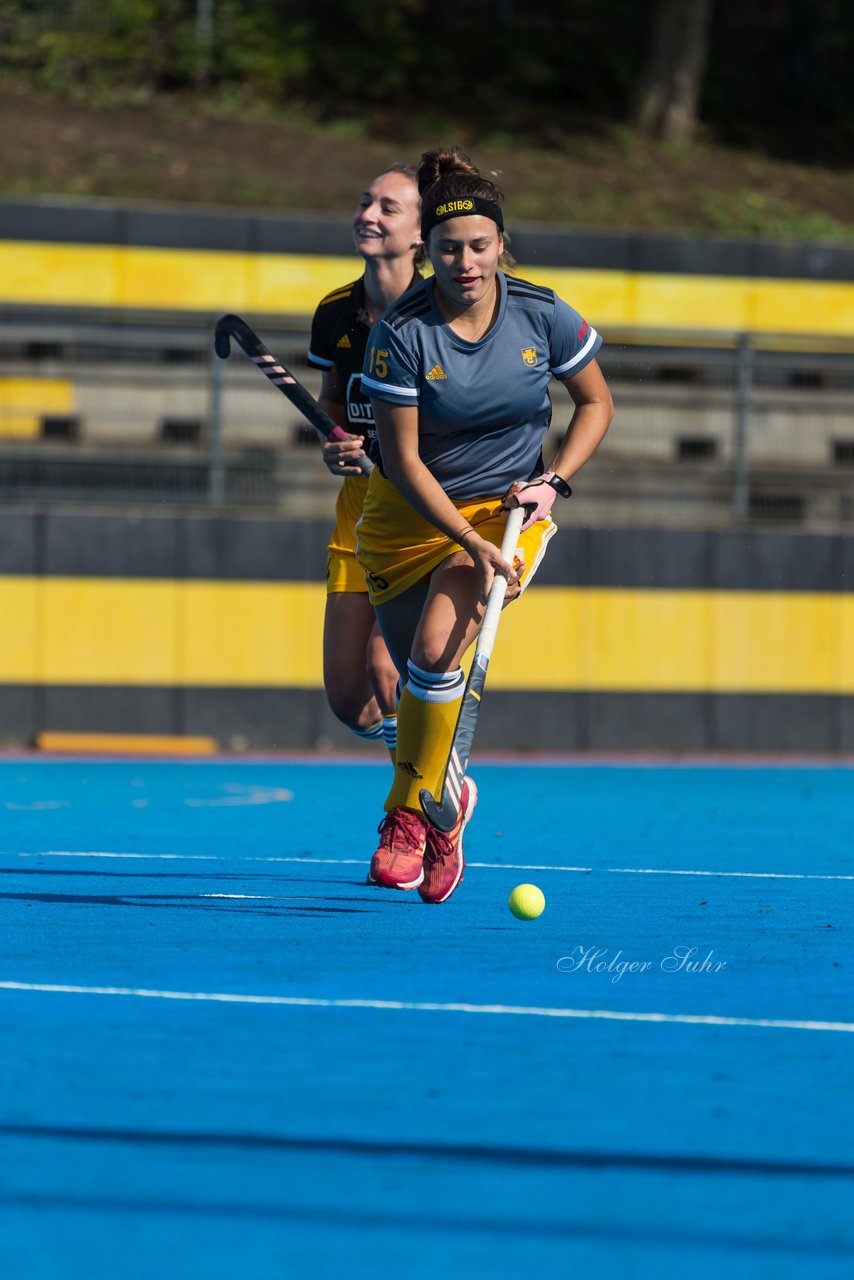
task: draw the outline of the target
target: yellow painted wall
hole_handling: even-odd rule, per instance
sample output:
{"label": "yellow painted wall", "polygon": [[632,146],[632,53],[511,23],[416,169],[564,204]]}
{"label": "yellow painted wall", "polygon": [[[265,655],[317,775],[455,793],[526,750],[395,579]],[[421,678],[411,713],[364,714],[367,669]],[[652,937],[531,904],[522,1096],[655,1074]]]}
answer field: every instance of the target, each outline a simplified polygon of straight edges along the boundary
{"label": "yellow painted wall", "polygon": [[67,379],[0,377],[0,437],[13,438],[32,438],[40,435],[42,418],[46,415],[68,415],[74,411],[74,386]]}
{"label": "yellow painted wall", "polygon": [[[489,676],[490,686],[507,690],[667,691],[854,694],[854,596],[829,593],[534,588],[503,615]],[[321,688],[321,644],[325,591],[323,584],[11,577],[0,577],[0,615],[4,620],[0,652],[0,683],[93,685]]]}
{"label": "yellow painted wall", "polygon": [[[318,256],[0,241],[0,302],[19,304],[310,315],[326,292],[362,273],[361,259]],[[663,328],[826,335],[847,338],[854,334],[854,282],[787,280],[531,267],[522,262],[516,270],[521,277],[552,287],[601,328]]]}

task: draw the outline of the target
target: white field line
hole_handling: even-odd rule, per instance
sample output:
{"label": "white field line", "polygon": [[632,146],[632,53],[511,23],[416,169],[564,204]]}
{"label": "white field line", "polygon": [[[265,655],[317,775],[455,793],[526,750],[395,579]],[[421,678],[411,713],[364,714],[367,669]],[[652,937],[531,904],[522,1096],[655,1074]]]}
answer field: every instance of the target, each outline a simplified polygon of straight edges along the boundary
{"label": "white field line", "polygon": [[619,874],[702,876],[709,877],[722,876],[740,878],[756,878],[802,880],[854,881],[854,875],[830,873],[796,873],[696,870],[643,868],[606,868],[609,872]]}
{"label": "white field line", "polygon": [[[219,855],[193,855],[164,853],[154,854],[127,852],[95,851],[62,851],[18,852],[17,855],[0,850],[0,856],[16,856],[22,858],[93,858],[131,860],[152,860],[229,862],[233,859]],[[297,856],[254,855],[239,858],[240,863],[259,862],[267,863],[271,862],[344,865],[364,865],[370,860],[366,858],[343,859],[339,858],[318,858],[311,856]]]}
{"label": "white field line", "polygon": [[[245,894],[211,893],[202,893],[194,896],[206,899],[251,900],[278,901],[316,901],[320,899],[305,895],[295,896]],[[132,897],[139,895],[129,894],[123,896]]]}
{"label": "white field line", "polygon": [[214,1002],[234,1004],[437,1013],[461,1013],[475,1015],[519,1016],[562,1019],[601,1020],[664,1024],[683,1024],[720,1027],[736,1027],[854,1033],[854,1023],[680,1014],[549,1007],[347,999],[332,999],[234,993],[199,992],[117,987],[91,987],[74,985],[0,981],[0,989],[10,991],[140,998],[195,1002]]}
{"label": "white field line", "polygon": [[[467,867],[480,869],[569,873],[591,873],[597,871],[613,874],[660,875],[793,880],[854,881],[854,874],[828,873],[793,873],[726,870],[616,867],[600,868],[570,865],[497,863],[467,861]],[[0,856],[16,856],[22,858],[94,858],[125,860],[152,860],[230,862],[232,859],[216,855],[197,855],[122,853],[105,851],[47,851],[36,853],[18,852],[18,854],[0,851]],[[310,856],[253,856],[239,858],[239,863],[282,863],[287,864],[359,866],[367,865],[367,858],[321,858]]]}

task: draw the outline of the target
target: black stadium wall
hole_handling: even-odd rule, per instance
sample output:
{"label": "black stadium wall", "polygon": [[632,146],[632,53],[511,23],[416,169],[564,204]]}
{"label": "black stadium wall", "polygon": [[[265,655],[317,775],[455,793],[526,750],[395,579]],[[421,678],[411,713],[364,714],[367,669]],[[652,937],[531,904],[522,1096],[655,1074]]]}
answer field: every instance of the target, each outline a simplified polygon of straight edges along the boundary
{"label": "black stadium wall", "polygon": [[[840,753],[854,751],[854,600],[845,589],[854,572],[854,538],[837,535],[577,529],[567,526],[553,540],[535,583],[502,617],[479,728],[477,748],[570,751],[735,751]],[[191,514],[101,514],[20,508],[0,515],[0,605],[4,638],[0,652],[0,741],[25,746],[43,731],[209,735],[229,749],[365,748],[330,716],[323,697],[320,654],[327,522]]]}

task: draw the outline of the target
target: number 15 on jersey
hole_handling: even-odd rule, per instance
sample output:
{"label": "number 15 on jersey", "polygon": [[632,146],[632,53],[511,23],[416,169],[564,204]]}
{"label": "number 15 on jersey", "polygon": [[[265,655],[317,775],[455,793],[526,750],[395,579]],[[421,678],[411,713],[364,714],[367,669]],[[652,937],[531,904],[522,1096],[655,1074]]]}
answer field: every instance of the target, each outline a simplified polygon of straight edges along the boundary
{"label": "number 15 on jersey", "polygon": [[388,349],[379,349],[372,346],[369,353],[368,368],[368,372],[369,376],[373,375],[380,379],[384,379],[388,373],[388,359],[389,353]]}

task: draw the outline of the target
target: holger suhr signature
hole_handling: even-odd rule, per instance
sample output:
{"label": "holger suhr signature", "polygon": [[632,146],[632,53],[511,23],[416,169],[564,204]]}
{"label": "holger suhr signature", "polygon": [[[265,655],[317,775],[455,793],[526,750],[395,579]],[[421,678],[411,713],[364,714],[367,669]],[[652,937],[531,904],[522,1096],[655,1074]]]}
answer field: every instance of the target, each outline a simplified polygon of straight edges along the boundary
{"label": "holger suhr signature", "polygon": [[620,948],[609,957],[611,949],[607,947],[587,946],[578,944],[569,955],[561,956],[556,963],[558,971],[564,973],[584,972],[609,976],[612,983],[616,983],[627,974],[647,973],[655,969],[668,973],[701,974],[713,974],[722,972],[727,966],[726,962],[715,958],[715,952],[711,949],[701,956],[699,947],[681,945],[673,947],[667,955],[657,960],[632,960],[623,957],[623,952]]}

